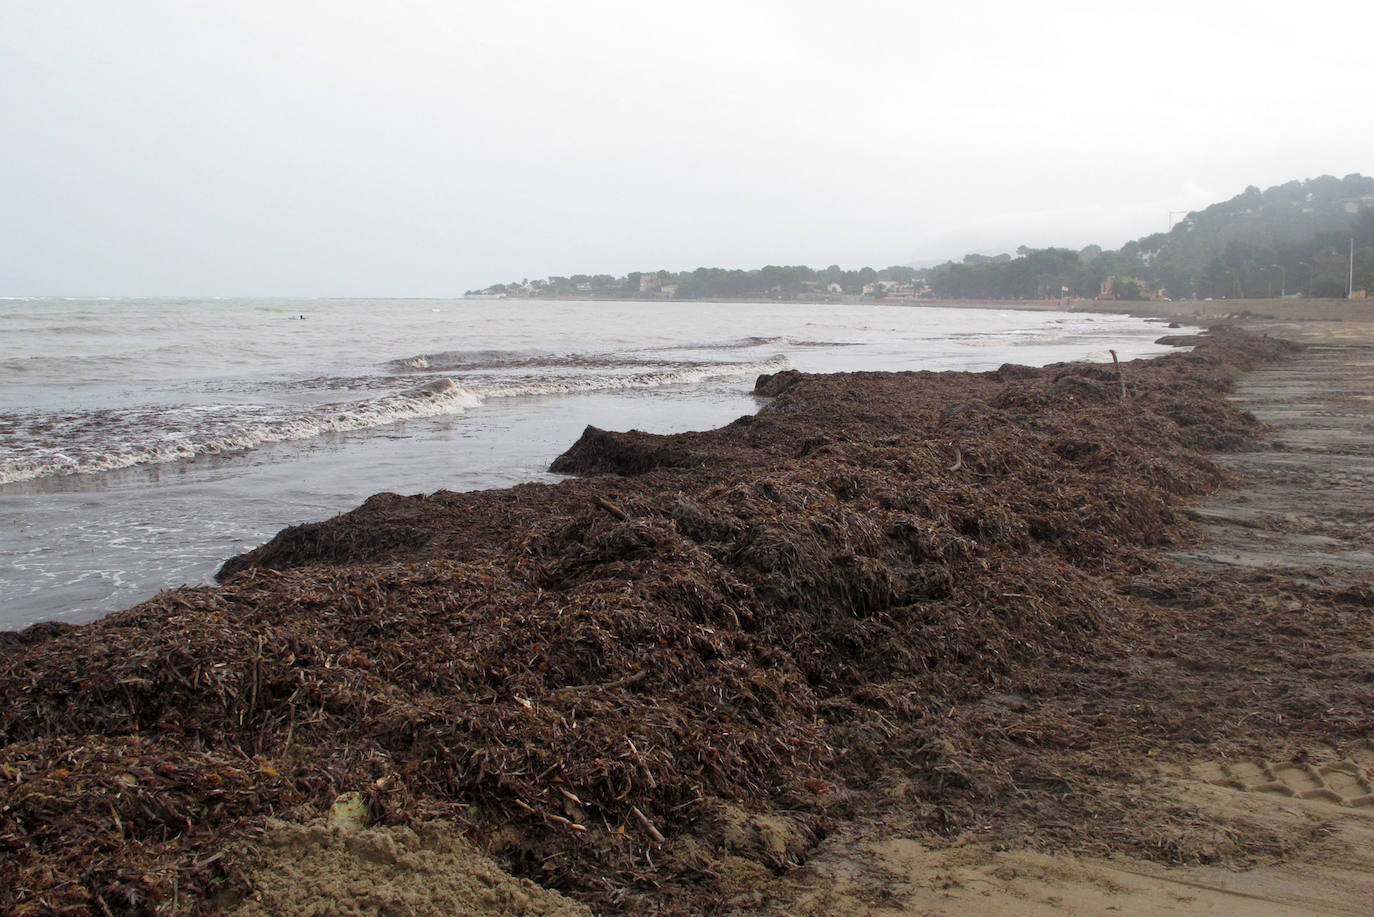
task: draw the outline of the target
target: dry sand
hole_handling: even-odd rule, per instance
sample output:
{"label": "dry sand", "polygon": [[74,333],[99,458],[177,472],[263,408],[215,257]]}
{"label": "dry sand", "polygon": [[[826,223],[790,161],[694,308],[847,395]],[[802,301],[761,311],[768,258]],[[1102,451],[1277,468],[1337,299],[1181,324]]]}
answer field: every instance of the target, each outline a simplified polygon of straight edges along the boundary
{"label": "dry sand", "polygon": [[231,917],[310,917],[378,917],[382,915],[469,915],[481,917],[591,917],[587,908],[523,879],[513,878],[466,840],[457,825],[433,823],[414,828],[330,824],[322,820],[307,826],[274,820],[252,852],[258,861],[253,894],[226,912]]}

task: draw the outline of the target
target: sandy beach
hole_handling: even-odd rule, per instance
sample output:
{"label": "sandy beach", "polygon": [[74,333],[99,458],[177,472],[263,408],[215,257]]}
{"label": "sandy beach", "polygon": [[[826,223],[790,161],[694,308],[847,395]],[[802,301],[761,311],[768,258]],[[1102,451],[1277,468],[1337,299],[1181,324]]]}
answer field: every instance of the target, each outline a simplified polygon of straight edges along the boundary
{"label": "sandy beach", "polygon": [[[1197,658],[1225,646],[1236,651],[1219,665],[1213,660],[1175,694],[1216,690],[1229,683],[1223,700],[1236,724],[1265,726],[1242,745],[1215,745],[1209,736],[1165,761],[1164,747],[1150,749],[1137,774],[1144,803],[1173,805],[1193,819],[1189,835],[1245,846],[1265,837],[1271,849],[1194,861],[1027,845],[1012,847],[968,831],[949,844],[933,843],[910,830],[866,827],[830,840],[799,880],[790,880],[779,913],[840,914],[1174,914],[1362,914],[1374,894],[1374,798],[1369,795],[1374,759],[1368,694],[1360,688],[1373,657],[1359,628],[1368,624],[1369,584],[1374,573],[1374,513],[1368,505],[1374,476],[1374,321],[1366,304],[1247,303],[1266,317],[1239,320],[1252,331],[1304,343],[1307,349],[1293,360],[1249,373],[1237,383],[1230,399],[1269,427],[1254,445],[1213,457],[1236,482],[1187,510],[1201,537],[1192,546],[1168,552],[1164,562],[1171,570],[1200,574],[1209,591],[1227,588],[1231,601],[1191,596],[1196,606],[1227,614],[1267,606],[1264,615],[1236,614],[1224,637],[1205,628],[1186,632],[1208,642],[1187,655]],[[1309,627],[1276,619],[1275,610],[1300,618],[1312,612],[1311,587],[1363,596],[1356,618]],[[1153,313],[1190,323],[1226,317],[1218,304],[1181,303]],[[1341,700],[1330,707],[1285,712],[1283,695]],[[1297,659],[1290,641],[1301,634]]]}
{"label": "sandy beach", "polygon": [[[1318,31],[1290,4],[1124,5],[615,3],[73,3],[9,2],[1,31],[0,306],[0,917],[956,917],[960,915],[1374,915],[1374,296],[1374,175],[1357,90],[1374,82],[1374,55],[1337,45],[1314,66],[1287,66]],[[1374,32],[1374,2],[1323,10],[1345,35]]]}
{"label": "sandy beach", "polygon": [[[1198,338],[1179,328],[1181,352],[1157,360],[959,373],[777,374],[759,379],[764,409],[716,431],[665,436],[588,431],[555,465],[575,480],[468,494],[378,495],[348,515],[291,529],[224,566],[219,587],[182,588],[83,628],[39,627],[0,642],[0,907],[12,913],[622,913],[627,914],[1364,913],[1374,893],[1374,653],[1370,482],[1374,467],[1374,326],[1358,308],[1314,322],[1301,302],[1277,301]],[[1198,304],[1175,304],[1166,317],[1199,324]]]}

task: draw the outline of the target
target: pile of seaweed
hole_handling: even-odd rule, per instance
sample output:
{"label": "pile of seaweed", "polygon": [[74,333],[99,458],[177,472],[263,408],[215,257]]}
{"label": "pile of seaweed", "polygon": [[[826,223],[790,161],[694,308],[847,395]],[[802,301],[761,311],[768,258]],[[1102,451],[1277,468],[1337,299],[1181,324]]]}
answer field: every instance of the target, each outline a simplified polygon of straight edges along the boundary
{"label": "pile of seaweed", "polygon": [[[378,496],[335,520],[293,528],[224,566],[219,587],[181,588],[82,628],[42,626],[0,642],[0,906],[12,913],[200,913],[248,892],[241,842],[260,834],[268,816],[310,818],[344,792],[360,791],[380,824],[446,820],[519,874],[614,911],[700,912],[719,905],[714,858],[726,849],[776,870],[792,865],[839,819],[863,806],[876,777],[896,770],[911,784],[932,829],[952,829],[1007,788],[969,770],[970,743],[953,711],[1114,654],[1140,625],[1118,577],[1150,566],[1150,550],[1188,536],[1180,503],[1225,483],[1204,453],[1242,444],[1259,426],[1224,400],[1229,382],[1248,367],[1284,356],[1292,345],[1218,329],[1161,360],[958,373],[779,374],[759,379],[762,410],[715,431],[667,436],[589,430],[554,466],[579,478],[492,492]],[[784,842],[736,827],[763,813],[787,813],[801,840]]]}

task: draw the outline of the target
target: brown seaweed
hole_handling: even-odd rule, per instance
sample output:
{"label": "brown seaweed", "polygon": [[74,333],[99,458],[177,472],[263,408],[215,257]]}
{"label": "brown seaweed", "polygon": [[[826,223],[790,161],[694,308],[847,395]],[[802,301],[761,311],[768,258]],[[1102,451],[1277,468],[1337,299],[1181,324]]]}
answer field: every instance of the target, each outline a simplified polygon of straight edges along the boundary
{"label": "brown seaweed", "polygon": [[[1237,619],[1271,611],[1242,589],[1162,575],[1152,550],[1191,537],[1181,504],[1227,481],[1204,453],[1242,443],[1261,429],[1223,398],[1237,372],[1290,353],[1288,344],[1216,330],[1189,352],[1118,367],[1084,364],[978,373],[781,374],[761,379],[762,411],[715,431],[667,436],[590,429],[554,466],[581,478],[478,494],[380,495],[334,520],[292,528],[223,567],[220,586],[176,589],[84,628],[38,628],[0,645],[0,907],[11,913],[195,913],[247,890],[235,846],[262,831],[266,817],[319,814],[340,792],[361,791],[380,823],[450,819],[516,872],[614,911],[706,912],[716,907],[716,880],[699,848],[718,842],[722,807],[790,812],[812,843],[896,772],[922,824],[946,832],[995,810],[1009,827],[1037,825],[1042,838],[1148,852],[1127,811],[1086,830],[1092,794],[1065,795],[1087,773],[1119,773],[1121,751],[1147,742],[1202,741],[1220,722],[1203,698],[1176,696],[1129,660],[1189,651],[1179,641],[1216,623],[1183,612],[1232,602]],[[1368,595],[1322,594],[1330,609],[1369,605]],[[769,854],[772,869],[795,865],[795,851]]]}

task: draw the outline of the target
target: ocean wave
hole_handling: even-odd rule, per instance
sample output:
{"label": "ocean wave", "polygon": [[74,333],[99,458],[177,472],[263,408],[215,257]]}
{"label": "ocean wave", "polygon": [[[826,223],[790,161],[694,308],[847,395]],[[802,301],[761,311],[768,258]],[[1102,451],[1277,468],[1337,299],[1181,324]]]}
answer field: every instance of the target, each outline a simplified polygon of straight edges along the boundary
{"label": "ocean wave", "polygon": [[[400,421],[460,413],[481,403],[479,396],[447,379],[436,380],[405,392],[340,407],[333,404],[318,410],[287,412],[258,405],[195,405],[162,410],[104,411],[29,425],[32,432],[63,440],[62,448],[39,448],[40,454],[0,461],[0,485],[49,476],[109,471],[141,465],[172,462],[201,456],[249,450],[270,443],[309,439],[326,433],[362,430]],[[142,432],[154,429],[155,442]]]}
{"label": "ocean wave", "polygon": [[787,369],[793,364],[786,356],[778,355],[765,360],[737,363],[689,364],[679,368],[636,373],[619,376],[594,376],[546,380],[541,379],[481,386],[476,389],[484,399],[523,396],[537,396],[695,384],[715,379],[735,378]]}
{"label": "ocean wave", "polygon": [[55,384],[70,378],[80,378],[84,381],[106,380],[114,378],[127,378],[130,373],[148,366],[151,360],[143,354],[116,353],[89,356],[46,353],[39,355],[24,356],[0,360],[0,379],[9,374],[30,376],[47,374]]}
{"label": "ocean wave", "polygon": [[98,472],[191,459],[198,456],[245,451],[271,443],[310,439],[324,434],[371,429],[402,421],[458,415],[489,400],[682,385],[776,371],[792,365],[784,356],[746,363],[703,364],[634,373],[506,380],[478,385],[462,385],[442,375],[407,390],[343,405],[335,403],[305,408],[233,403],[83,412],[59,416],[34,414],[21,418],[5,418],[2,424],[15,453],[28,452],[0,459],[0,485],[44,477]]}
{"label": "ocean wave", "polygon": [[647,352],[710,351],[722,351],[739,350],[778,345],[788,343],[787,338],[780,336],[747,336],[724,341],[703,341],[679,343],[657,347],[647,348]]}
{"label": "ocean wave", "polygon": [[1071,335],[1067,330],[1041,328],[1028,328],[1006,329],[955,333],[947,335],[946,339],[964,346],[987,347],[1020,346],[1024,345],[1055,344],[1068,340]]}
{"label": "ocean wave", "polygon": [[394,372],[432,371],[437,372],[470,369],[501,368],[514,366],[533,365],[542,359],[551,361],[558,358],[554,355],[543,355],[528,351],[514,351],[491,349],[458,350],[419,354],[390,361],[385,365]]}
{"label": "ocean wave", "polygon": [[[665,365],[661,359],[622,354],[560,354],[523,351],[476,350],[472,351],[450,351],[420,354],[391,361],[384,365],[391,371],[398,374],[450,372],[478,372],[499,369],[570,369],[585,370],[616,369]],[[689,367],[699,365],[716,365],[684,361],[670,364],[675,367]]]}

